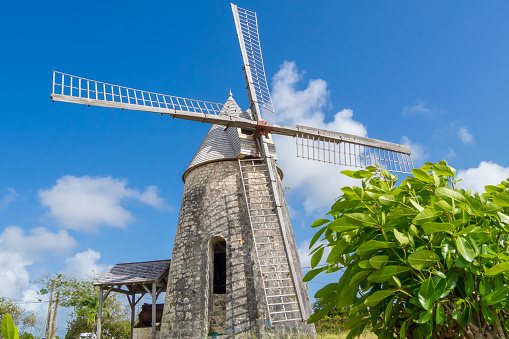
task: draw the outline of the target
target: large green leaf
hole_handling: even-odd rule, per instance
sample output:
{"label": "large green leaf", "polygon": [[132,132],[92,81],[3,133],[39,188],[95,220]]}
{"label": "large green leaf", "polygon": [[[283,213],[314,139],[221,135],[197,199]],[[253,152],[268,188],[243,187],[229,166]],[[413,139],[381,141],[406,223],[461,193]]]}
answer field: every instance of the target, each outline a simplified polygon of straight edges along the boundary
{"label": "large green leaf", "polygon": [[491,194],[494,202],[500,205],[507,207],[509,206],[509,194],[505,193],[497,192],[495,192]]}
{"label": "large green leaf", "polygon": [[499,288],[492,292],[482,298],[481,303],[483,305],[487,305],[487,306],[496,304],[506,299],[509,294],[509,286],[506,286]]}
{"label": "large green leaf", "polygon": [[328,228],[336,232],[341,232],[357,229],[360,227],[357,225],[353,225],[351,221],[347,220],[347,218],[343,217],[341,217],[331,222],[328,226]]}
{"label": "large green leaf", "polygon": [[498,275],[505,272],[509,271],[509,261],[507,262],[500,263],[486,270],[485,275],[490,276]]}
{"label": "large green leaf", "polygon": [[318,265],[322,258],[324,251],[324,247],[322,247],[315,253],[313,255],[311,259],[311,267],[314,268]]}
{"label": "large green leaf", "polygon": [[351,316],[353,315],[349,316],[344,328],[346,329],[344,330],[350,330],[356,327],[362,322],[363,318],[363,316],[362,315],[356,316]]}
{"label": "large green leaf", "polygon": [[462,327],[464,327],[469,324],[470,321],[472,316],[472,308],[470,304],[469,304],[467,305],[466,305],[458,320],[459,325]]}
{"label": "large green leaf", "polygon": [[370,306],[374,306],[381,302],[384,299],[395,293],[397,291],[391,290],[380,290],[382,291],[377,291],[369,295],[364,302],[365,305]]}
{"label": "large green leaf", "polygon": [[330,283],[319,290],[315,293],[314,297],[317,298],[321,298],[331,293],[335,294],[337,291],[337,287],[338,283]]}
{"label": "large green leaf", "polygon": [[369,262],[375,269],[379,269],[388,262],[389,258],[389,256],[385,255],[378,255],[380,256],[375,256],[370,259],[369,258]]}
{"label": "large green leaf", "polygon": [[351,170],[344,170],[340,172],[340,173],[352,178],[359,179],[369,178],[373,175],[372,174],[370,171],[364,170],[353,171]]}
{"label": "large green leaf", "polygon": [[390,211],[387,215],[390,217],[410,216],[414,216],[417,215],[418,211],[414,209],[404,206],[400,206]]}
{"label": "large green leaf", "polygon": [[477,211],[485,214],[492,215],[497,215],[497,213],[502,211],[502,207],[499,205],[495,203],[489,203],[481,206]]}
{"label": "large green leaf", "polygon": [[483,305],[481,308],[483,316],[487,323],[491,325],[492,324],[495,322],[495,316],[492,310],[487,306]]}
{"label": "large green leaf", "polygon": [[454,242],[451,238],[447,237],[445,237],[442,241],[440,246],[441,248],[441,252],[444,259],[446,259],[448,253],[455,253],[456,251]]}
{"label": "large green leaf", "polygon": [[437,276],[426,279],[420,286],[418,295],[420,304],[427,310],[432,310],[434,307],[434,302],[439,299],[446,289],[447,281],[439,276]]}
{"label": "large green leaf", "polygon": [[9,313],[5,313],[2,320],[1,327],[1,333],[3,338],[6,339],[19,339],[19,334],[17,328],[14,323]]}
{"label": "large green leaf", "polygon": [[429,250],[417,250],[408,256],[408,262],[414,269],[421,270],[427,268],[433,264],[435,262],[439,260],[439,259],[438,255],[434,252]]}
{"label": "large green leaf", "polygon": [[312,248],[314,244],[318,241],[323,234],[327,228],[328,227],[323,227],[323,228],[316,232],[316,233],[313,237],[310,243],[309,248],[310,249]]}
{"label": "large green leaf", "polygon": [[387,281],[391,279],[392,277],[408,271],[412,270],[412,268],[407,266],[396,266],[392,265],[390,266],[386,266],[382,268],[375,271],[369,275],[367,279],[368,281],[378,283]]}
{"label": "large green leaf", "polygon": [[325,317],[330,310],[335,306],[335,303],[333,302],[331,303],[330,303],[323,308],[312,315],[308,318],[307,323],[309,324],[314,323],[319,320]]}
{"label": "large green leaf", "polygon": [[439,303],[437,304],[436,313],[436,323],[441,326],[444,324],[445,316],[445,311],[443,306],[441,306],[443,305]]}
{"label": "large green leaf", "polygon": [[379,201],[381,204],[389,206],[397,202],[396,197],[393,195],[383,195],[379,197]]}
{"label": "large green leaf", "polygon": [[429,322],[432,319],[433,315],[433,311],[431,310],[427,311],[424,311],[420,313],[419,318],[414,322],[421,324],[425,324]]}
{"label": "large green leaf", "polygon": [[465,294],[467,297],[471,295],[474,289],[474,274],[470,273],[468,278],[465,284]]}
{"label": "large green leaf", "polygon": [[367,275],[371,273],[371,270],[363,270],[361,271],[356,273],[352,278],[349,285],[351,286],[353,285],[357,285],[359,281],[365,277]]}
{"label": "large green leaf", "polygon": [[473,262],[475,254],[472,246],[468,241],[467,239],[461,236],[460,236],[455,239],[456,248],[463,258],[469,262]]}
{"label": "large green leaf", "polygon": [[433,183],[433,179],[432,176],[425,171],[420,169],[412,169],[412,173],[415,178],[422,181],[430,183]]}
{"label": "large green leaf", "polygon": [[377,224],[377,221],[373,218],[367,214],[363,213],[348,213],[343,215],[344,217],[348,218],[351,222],[365,226],[368,226]]}
{"label": "large green leaf", "polygon": [[439,232],[445,232],[450,231],[455,228],[454,227],[451,223],[428,222],[427,222],[422,225],[423,231],[427,234],[431,234]]}
{"label": "large green leaf", "polygon": [[394,303],[397,297],[397,295],[395,295],[388,303],[385,310],[384,317],[384,321],[386,327],[391,318]]}
{"label": "large green leaf", "polygon": [[304,276],[303,281],[306,282],[311,281],[315,276],[324,271],[328,268],[326,267],[327,266],[315,269],[314,269],[310,271]]}
{"label": "large green leaf", "polygon": [[436,218],[439,214],[441,214],[434,209],[429,207],[418,213],[414,219],[411,221],[415,224],[421,226],[425,223],[432,220],[432,219]]}
{"label": "large green leaf", "polygon": [[356,253],[359,255],[363,255],[373,250],[388,248],[395,246],[395,243],[375,240],[370,240],[362,244],[357,248]]}
{"label": "large green leaf", "polygon": [[342,240],[333,247],[331,251],[326,260],[327,263],[331,264],[335,264],[338,260],[341,255],[345,253],[349,245],[345,240]]}
{"label": "large green leaf", "polygon": [[326,223],[330,222],[330,220],[326,219],[317,219],[319,220],[315,220],[312,224],[311,227],[314,228],[324,225]]}
{"label": "large green leaf", "polygon": [[394,235],[398,241],[402,246],[404,246],[408,245],[410,241],[408,236],[400,232],[396,229],[394,229]]}
{"label": "large green leaf", "polygon": [[453,199],[460,202],[468,204],[468,200],[463,194],[458,191],[454,190],[444,187],[438,187],[435,191],[436,195],[442,198],[446,198]]}
{"label": "large green leaf", "polygon": [[446,212],[452,211],[453,208],[452,207],[449,203],[444,200],[440,200],[436,202],[435,202],[433,206],[434,206],[435,210],[443,212],[444,211],[448,211]]}

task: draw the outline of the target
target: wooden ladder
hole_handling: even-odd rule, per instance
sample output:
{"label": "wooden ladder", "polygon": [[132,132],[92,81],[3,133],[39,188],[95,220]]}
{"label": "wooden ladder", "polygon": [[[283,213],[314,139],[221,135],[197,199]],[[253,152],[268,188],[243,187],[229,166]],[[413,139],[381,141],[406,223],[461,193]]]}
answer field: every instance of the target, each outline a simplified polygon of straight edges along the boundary
{"label": "wooden ladder", "polygon": [[268,309],[269,319],[271,323],[290,321],[303,321],[302,314],[299,307],[292,274],[287,255],[288,250],[283,237],[282,230],[278,217],[275,211],[275,200],[274,195],[270,188],[270,179],[268,167],[265,161],[257,160],[239,160],[242,180],[253,236],[255,248],[261,275]]}

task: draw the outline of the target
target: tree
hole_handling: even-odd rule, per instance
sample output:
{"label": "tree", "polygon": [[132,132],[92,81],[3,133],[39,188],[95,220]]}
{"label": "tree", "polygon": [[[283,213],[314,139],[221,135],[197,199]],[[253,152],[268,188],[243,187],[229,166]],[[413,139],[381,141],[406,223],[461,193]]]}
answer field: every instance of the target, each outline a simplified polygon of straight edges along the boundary
{"label": "tree", "polygon": [[11,317],[14,323],[22,334],[28,330],[38,325],[37,317],[35,313],[24,309],[17,305],[11,300],[4,297],[0,297],[0,323],[7,312]]}
{"label": "tree", "polygon": [[[76,338],[81,333],[86,333],[95,332],[97,328],[97,322],[99,298],[99,288],[93,285],[93,280],[84,280],[80,281],[75,281],[73,285],[73,289],[68,293],[63,306],[72,308],[71,319],[68,323],[68,330],[66,335],[66,339]],[[123,301],[125,297],[117,293],[111,293],[104,302],[102,311],[103,313],[103,338],[126,338],[130,337],[130,310]]]}
{"label": "tree", "polygon": [[343,194],[327,214],[328,218],[316,220],[311,227],[319,228],[311,242],[313,269],[317,266],[323,255],[325,247],[331,247],[326,266],[314,269],[307,273],[303,280],[309,281],[322,272],[331,273],[343,271],[338,282],[327,285],[316,293],[315,297],[321,299],[325,306],[309,318],[310,324],[322,318],[333,308],[351,307],[345,328],[350,331],[348,339],[359,335],[367,325],[371,324],[373,330],[380,338],[438,338],[462,336],[469,338],[509,338],[509,182],[505,181],[496,186],[486,186],[486,193],[474,193],[456,188],[455,170],[442,161],[438,163],[427,163],[398,185],[396,176],[374,167],[358,171],[342,171],[344,175],[361,180],[360,187],[342,187]]}
{"label": "tree", "polygon": [[[50,294],[50,304],[48,308],[48,315],[47,338],[53,338],[56,330],[56,319],[59,306],[72,308],[71,319],[68,323],[68,331],[65,338],[76,338],[81,333],[95,332],[97,326],[96,322],[98,309],[99,293],[99,289],[93,285],[93,279],[83,280],[79,280],[62,274],[52,275],[49,274],[37,282],[43,283],[45,287],[40,290],[40,294]],[[116,293],[111,293],[105,301],[103,307],[103,337],[108,338],[126,338],[130,336],[130,319],[127,307],[122,301],[122,297]]]}

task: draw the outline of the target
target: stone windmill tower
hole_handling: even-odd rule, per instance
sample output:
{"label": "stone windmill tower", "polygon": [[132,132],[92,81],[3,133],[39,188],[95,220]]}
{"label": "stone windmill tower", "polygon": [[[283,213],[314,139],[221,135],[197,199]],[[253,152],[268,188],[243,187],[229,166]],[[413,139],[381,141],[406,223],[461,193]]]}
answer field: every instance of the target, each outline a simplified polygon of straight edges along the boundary
{"label": "stone windmill tower", "polygon": [[314,327],[305,323],[311,312],[306,287],[302,281],[302,272],[288,212],[281,187],[282,172],[276,165],[276,153],[271,134],[279,134],[296,138],[297,156],[314,160],[350,166],[364,167],[377,164],[393,172],[409,173],[412,167],[409,147],[373,139],[303,126],[291,127],[272,124],[262,121],[261,110],[274,112],[265,75],[258,32],[256,13],[231,5],[243,58],[250,108],[243,112],[231,95],[225,104],[214,103],[143,91],[82,78],[58,72],[53,73],[52,100],[159,113],[176,118],[213,124],[183,176],[185,185],[170,269],[161,333],[166,338],[190,338],[203,337],[210,333],[224,333],[232,337],[315,337]]}

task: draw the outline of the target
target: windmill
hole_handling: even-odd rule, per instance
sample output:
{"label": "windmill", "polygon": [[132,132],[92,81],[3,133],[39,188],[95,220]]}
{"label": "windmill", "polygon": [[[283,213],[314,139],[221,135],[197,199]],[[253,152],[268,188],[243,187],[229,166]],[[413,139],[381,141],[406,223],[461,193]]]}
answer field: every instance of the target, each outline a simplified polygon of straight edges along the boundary
{"label": "windmill", "polygon": [[225,104],[216,103],[144,91],[92,80],[54,71],[51,100],[66,102],[158,113],[181,119],[213,124],[183,176],[185,186],[173,252],[161,331],[165,338],[198,337],[211,333],[226,332],[240,336],[255,333],[260,336],[295,337],[305,334],[314,337],[314,327],[305,323],[311,312],[290,220],[281,185],[281,172],[276,163],[277,157],[271,133],[295,138],[298,157],[346,166],[364,167],[376,164],[392,172],[410,173],[412,166],[409,147],[369,138],[304,126],[286,126],[269,123],[262,119],[261,110],[274,112],[265,74],[258,31],[256,13],[231,5],[242,55],[250,107],[243,112],[230,94]]}

